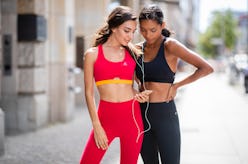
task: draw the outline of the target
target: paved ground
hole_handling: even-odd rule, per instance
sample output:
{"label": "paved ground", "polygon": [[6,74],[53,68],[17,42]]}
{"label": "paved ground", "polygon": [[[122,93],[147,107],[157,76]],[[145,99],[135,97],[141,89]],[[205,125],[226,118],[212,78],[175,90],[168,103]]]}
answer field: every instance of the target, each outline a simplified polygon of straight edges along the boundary
{"label": "paved ground", "polygon": [[244,94],[243,88],[239,87],[231,87],[227,84],[225,76],[215,74],[186,88],[185,93],[179,107],[180,111],[179,111],[181,119],[182,131],[182,164],[248,164],[248,128],[248,122],[247,118],[248,114],[248,95]]}
{"label": "paved ground", "polygon": [[[225,76],[215,74],[208,77],[186,87],[179,94],[180,99],[177,99],[177,106],[179,114],[182,133],[182,151],[181,164],[248,164],[248,118],[248,95],[243,94],[242,88],[238,87],[231,87],[227,84]],[[77,164],[79,160],[86,141],[91,127],[88,113],[86,108],[82,109],[77,109],[76,116],[74,120],[68,123],[51,125],[35,132],[14,136],[7,136],[5,139],[5,155],[0,158],[0,164]],[[118,139],[110,147],[101,164],[118,164],[119,156]],[[140,158],[139,164],[143,164]]]}

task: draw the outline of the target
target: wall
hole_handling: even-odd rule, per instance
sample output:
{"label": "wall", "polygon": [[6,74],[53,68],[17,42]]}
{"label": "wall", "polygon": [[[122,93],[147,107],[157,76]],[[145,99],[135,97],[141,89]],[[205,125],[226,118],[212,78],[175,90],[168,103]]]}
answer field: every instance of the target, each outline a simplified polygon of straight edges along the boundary
{"label": "wall", "polygon": [[48,83],[49,99],[49,106],[50,110],[49,119],[51,122],[55,122],[62,121],[62,122],[71,120],[73,118],[74,108],[74,93],[69,90],[69,82],[70,80],[73,84],[74,78],[69,71],[69,68],[74,68],[75,58],[75,42],[74,11],[74,0],[55,0],[49,1],[48,30],[48,60],[47,58],[48,67],[49,85]]}

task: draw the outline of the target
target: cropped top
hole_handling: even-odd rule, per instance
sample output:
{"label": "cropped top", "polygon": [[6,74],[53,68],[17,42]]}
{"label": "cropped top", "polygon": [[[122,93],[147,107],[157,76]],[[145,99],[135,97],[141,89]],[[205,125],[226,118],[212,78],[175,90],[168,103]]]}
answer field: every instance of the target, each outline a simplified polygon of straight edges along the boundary
{"label": "cropped top", "polygon": [[[138,79],[139,79],[141,83],[146,82],[154,82],[169,83],[173,83],[175,78],[175,74],[170,68],[168,64],[164,55],[164,41],[167,39],[165,38],[164,38],[161,44],[158,52],[156,56],[152,61],[148,62],[144,62],[143,58],[145,57],[143,56],[139,57],[137,61],[138,61],[139,65],[136,66],[136,75]],[[144,74],[144,82],[143,79],[143,72],[140,67],[141,66],[143,66]],[[143,45],[143,49],[145,48],[146,42],[144,42]]]}
{"label": "cropped top", "polygon": [[120,84],[118,83],[127,84],[132,84],[135,67],[136,66],[135,62],[127,50],[125,50],[125,55],[123,60],[119,62],[113,62],[106,59],[103,52],[103,48],[102,45],[99,45],[98,48],[98,55],[96,60],[94,64],[94,75],[95,81],[97,86],[105,84]]}

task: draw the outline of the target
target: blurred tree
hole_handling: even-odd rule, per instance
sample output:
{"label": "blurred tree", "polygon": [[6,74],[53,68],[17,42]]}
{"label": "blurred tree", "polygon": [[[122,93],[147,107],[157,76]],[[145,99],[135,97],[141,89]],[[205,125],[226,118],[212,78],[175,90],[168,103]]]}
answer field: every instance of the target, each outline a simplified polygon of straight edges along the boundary
{"label": "blurred tree", "polygon": [[200,52],[206,56],[215,58],[222,54],[223,54],[227,51],[231,51],[235,45],[237,38],[237,28],[238,26],[237,21],[234,17],[232,11],[228,9],[229,10],[223,11],[225,12],[217,11],[213,12],[213,16],[212,21],[207,29],[205,33],[201,34],[199,40],[199,48]]}

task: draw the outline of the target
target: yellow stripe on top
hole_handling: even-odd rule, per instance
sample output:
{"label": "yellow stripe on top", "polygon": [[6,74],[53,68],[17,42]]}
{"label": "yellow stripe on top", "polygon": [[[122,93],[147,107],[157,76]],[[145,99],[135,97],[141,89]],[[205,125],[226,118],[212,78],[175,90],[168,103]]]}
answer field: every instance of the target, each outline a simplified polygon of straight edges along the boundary
{"label": "yellow stripe on top", "polygon": [[109,80],[104,80],[98,81],[96,82],[96,86],[107,84],[131,84],[134,82],[132,80],[128,80],[118,79],[111,79]]}

